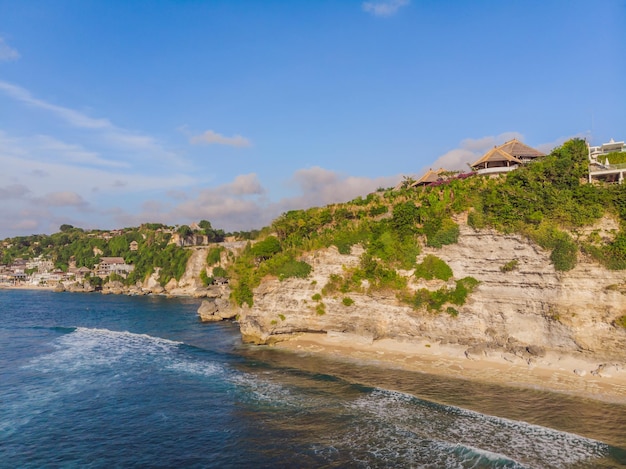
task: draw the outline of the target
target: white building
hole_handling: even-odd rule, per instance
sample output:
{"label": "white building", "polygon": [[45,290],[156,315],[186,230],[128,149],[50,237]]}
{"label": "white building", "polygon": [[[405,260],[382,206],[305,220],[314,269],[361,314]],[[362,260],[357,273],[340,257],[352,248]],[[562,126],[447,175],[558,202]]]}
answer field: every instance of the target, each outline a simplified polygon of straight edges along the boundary
{"label": "white building", "polygon": [[626,145],[624,141],[616,142],[612,139],[608,142],[598,146],[589,146],[589,157],[590,161],[602,164],[605,163],[601,157],[610,153],[617,152],[626,152]]}

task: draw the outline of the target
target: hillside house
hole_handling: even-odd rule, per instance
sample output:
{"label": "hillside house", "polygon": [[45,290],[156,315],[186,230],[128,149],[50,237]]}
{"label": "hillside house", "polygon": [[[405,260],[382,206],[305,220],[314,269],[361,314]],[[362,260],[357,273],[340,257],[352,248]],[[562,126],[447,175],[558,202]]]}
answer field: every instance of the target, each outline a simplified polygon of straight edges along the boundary
{"label": "hillside house", "polygon": [[414,187],[425,186],[435,182],[442,181],[442,174],[446,172],[446,169],[440,168],[436,170],[429,169],[421,178],[411,184],[410,187]]}
{"label": "hillside house", "polygon": [[616,142],[612,139],[608,142],[598,146],[588,146],[589,150],[589,158],[590,162],[600,163],[604,163],[602,156],[615,152],[626,152],[626,145],[624,141]]}
{"label": "hillside house", "polygon": [[533,161],[537,158],[545,156],[545,154],[523,143],[516,139],[513,139],[505,143],[490,150],[479,159],[469,166],[479,174],[492,175],[503,173],[517,169],[521,165],[526,164]]}
{"label": "hillside house", "polygon": [[597,146],[592,146],[588,145],[589,153],[589,183],[594,181],[611,182],[622,184],[624,182],[626,170],[626,164],[611,164],[608,159],[607,155],[611,153],[619,153],[626,152],[626,145],[624,141],[616,142],[612,138],[610,142]]}
{"label": "hillside house", "polygon": [[102,257],[99,264],[96,264],[94,269],[97,276],[103,278],[111,274],[116,274],[125,277],[131,272],[135,269],[133,265],[126,264],[122,257]]}

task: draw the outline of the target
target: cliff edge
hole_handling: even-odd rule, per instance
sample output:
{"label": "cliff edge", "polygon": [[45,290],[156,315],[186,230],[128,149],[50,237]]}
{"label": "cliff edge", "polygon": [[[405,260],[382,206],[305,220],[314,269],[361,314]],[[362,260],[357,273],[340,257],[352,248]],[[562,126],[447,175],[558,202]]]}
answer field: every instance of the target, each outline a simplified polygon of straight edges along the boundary
{"label": "cliff edge", "polygon": [[[457,347],[471,360],[496,356],[510,362],[531,364],[573,357],[588,363],[585,369],[575,370],[577,374],[594,373],[622,372],[626,361],[626,329],[616,322],[626,311],[626,272],[608,270],[580,254],[576,268],[565,272],[555,271],[547,251],[520,235],[505,235],[492,230],[475,230],[461,219],[458,243],[440,248],[424,248],[420,258],[433,253],[452,267],[454,279],[472,276],[480,282],[456,315],[418,310],[400,302],[392,292],[322,294],[332,274],[341,274],[348,268],[358,265],[362,249],[356,245],[348,255],[341,255],[334,246],[307,254],[301,258],[314,268],[307,279],[265,277],[254,293],[254,306],[240,308],[239,321],[243,339],[252,343],[267,344],[290,339],[304,332],[344,338],[347,343],[372,343],[389,340],[410,344],[427,343]],[[409,278],[409,288],[415,291],[421,288],[437,289],[446,281],[415,279],[411,271],[399,272]],[[516,266],[507,270],[504,265]]]}

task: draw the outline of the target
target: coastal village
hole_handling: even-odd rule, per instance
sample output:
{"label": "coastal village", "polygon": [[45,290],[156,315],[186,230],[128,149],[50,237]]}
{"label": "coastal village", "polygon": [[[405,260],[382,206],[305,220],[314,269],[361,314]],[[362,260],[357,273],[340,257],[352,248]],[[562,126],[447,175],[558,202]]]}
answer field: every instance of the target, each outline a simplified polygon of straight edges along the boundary
{"label": "coastal village", "polygon": [[[74,286],[82,286],[91,278],[97,277],[103,280],[117,276],[125,279],[135,267],[120,256],[110,257],[102,256],[102,251],[95,246],[92,253],[100,260],[91,267],[78,266],[72,258],[66,271],[55,267],[53,261],[42,255],[31,259],[16,258],[8,265],[0,265],[0,287],[36,287],[64,289]],[[406,178],[397,185],[395,189],[439,186],[452,179],[462,179],[474,176],[496,177],[531,163],[546,155],[516,139],[512,139],[487,151],[483,156],[469,165],[472,171],[464,173],[442,169],[430,170],[417,179]],[[591,146],[587,143],[589,162],[588,183],[623,183],[626,171],[626,163],[610,163],[609,155],[626,153],[626,142],[612,140],[599,146]],[[204,246],[209,244],[209,238],[195,232],[200,228],[197,223],[191,223],[189,235],[182,235],[176,231],[178,227],[164,227],[159,230],[172,236],[168,244],[175,244],[181,247]],[[107,240],[124,235],[123,229],[88,234],[96,238]],[[128,245],[128,251],[135,252],[140,248],[136,241],[131,241]],[[11,247],[8,239],[1,244],[5,248]]]}
{"label": "coastal village", "polygon": [[[0,264],[0,287],[44,288],[61,290],[75,286],[81,287],[86,286],[96,278],[104,280],[113,278],[117,276],[125,279],[136,267],[120,256],[103,256],[103,251],[95,245],[93,249],[93,256],[99,260],[92,268],[84,266],[78,266],[74,257],[70,258],[67,270],[55,268],[53,260],[43,255],[28,259],[16,258],[8,265]],[[187,234],[182,234],[177,230],[181,227],[159,227],[156,232],[170,237],[169,243],[181,247],[206,246],[210,244],[209,236],[201,234],[201,227],[196,223],[191,223]],[[128,230],[116,229],[116,230],[91,232],[86,235],[95,240],[107,241],[125,236]],[[127,251],[132,253],[140,251],[140,244],[135,240],[128,242]],[[2,248],[8,249],[12,247],[11,240],[4,240],[1,244]],[[232,236],[224,239],[226,244],[233,241]],[[93,291],[89,287],[87,291]]]}

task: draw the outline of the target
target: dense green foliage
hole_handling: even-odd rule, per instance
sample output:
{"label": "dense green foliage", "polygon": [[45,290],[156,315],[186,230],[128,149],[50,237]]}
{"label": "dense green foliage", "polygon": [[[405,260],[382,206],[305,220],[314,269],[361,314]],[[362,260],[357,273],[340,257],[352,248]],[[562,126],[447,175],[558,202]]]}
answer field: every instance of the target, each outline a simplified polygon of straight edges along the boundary
{"label": "dense green foliage", "polygon": [[422,278],[427,280],[438,279],[446,281],[453,277],[452,269],[441,259],[433,255],[427,255],[424,259],[422,263],[418,264],[415,270],[414,274],[416,278]]}
{"label": "dense green foliage", "polygon": [[[191,251],[169,243],[174,232],[184,235],[203,233],[194,231],[187,225],[176,228],[156,223],[148,223],[136,228],[127,228],[111,232],[100,230],[85,231],[70,225],[62,225],[59,232],[51,235],[34,235],[26,237],[19,237],[4,241],[0,247],[0,263],[9,264],[18,258],[30,259],[41,256],[52,260],[56,268],[66,271],[72,261],[78,266],[93,269],[102,257],[122,257],[127,264],[132,264],[135,268],[125,279],[121,277],[116,279],[130,285],[142,280],[159,269],[159,281],[163,286],[172,278],[179,280],[184,273]],[[224,248],[217,247],[210,250],[210,256],[217,256],[217,262]],[[131,245],[134,241],[137,245],[137,250],[131,250]],[[214,230],[223,238],[224,230]],[[93,282],[98,282],[94,277]]]}
{"label": "dense green foliage", "polygon": [[215,265],[215,264],[219,263],[221,258],[221,254],[224,250],[225,249],[221,246],[217,246],[210,248],[207,257],[206,261],[209,266]]}
{"label": "dense green foliage", "polygon": [[604,159],[608,159],[609,163],[612,164],[625,164],[626,162],[626,152],[613,152],[606,155],[604,155],[600,158],[602,159],[601,163],[604,163]]}
{"label": "dense green foliage", "polygon": [[444,286],[437,290],[433,291],[426,289],[421,289],[411,296],[404,296],[403,301],[417,309],[424,307],[429,311],[439,312],[444,305],[449,303],[460,306],[464,304],[468,295],[472,292],[479,282],[475,279],[471,277],[466,277],[456,281],[456,285],[455,289],[451,290]]}
{"label": "dense green foliage", "polygon": [[280,242],[275,236],[269,236],[265,239],[255,244],[252,248],[252,253],[258,258],[265,260],[270,258],[282,250]]}

